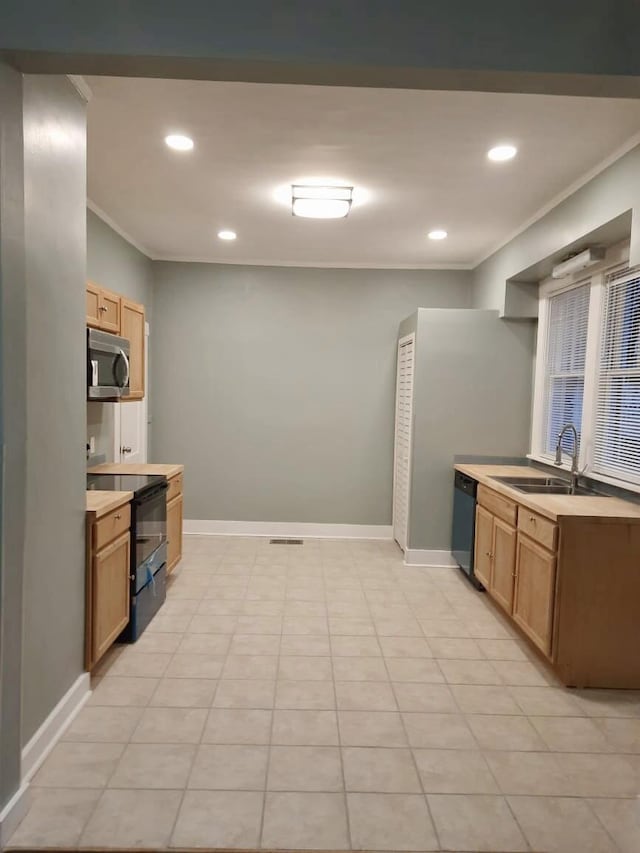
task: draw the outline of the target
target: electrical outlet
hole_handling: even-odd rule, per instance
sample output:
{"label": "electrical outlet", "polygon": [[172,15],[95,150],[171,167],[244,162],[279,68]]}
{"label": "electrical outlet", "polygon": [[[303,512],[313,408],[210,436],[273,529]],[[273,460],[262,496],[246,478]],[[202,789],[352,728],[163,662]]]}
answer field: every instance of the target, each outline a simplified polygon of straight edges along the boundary
{"label": "electrical outlet", "polygon": [[92,436],[89,439],[89,451],[91,455],[95,455],[95,438],[96,437]]}

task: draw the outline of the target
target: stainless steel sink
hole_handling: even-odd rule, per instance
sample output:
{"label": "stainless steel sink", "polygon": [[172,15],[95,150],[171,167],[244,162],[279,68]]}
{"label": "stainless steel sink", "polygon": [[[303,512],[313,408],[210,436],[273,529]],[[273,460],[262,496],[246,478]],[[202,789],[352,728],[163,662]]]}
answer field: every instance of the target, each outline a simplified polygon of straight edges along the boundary
{"label": "stainless steel sink", "polygon": [[584,496],[594,496],[605,497],[605,495],[601,495],[592,489],[582,486],[577,486],[574,490],[570,483],[561,478],[555,477],[498,477],[492,478],[521,492],[535,494],[554,494]]}

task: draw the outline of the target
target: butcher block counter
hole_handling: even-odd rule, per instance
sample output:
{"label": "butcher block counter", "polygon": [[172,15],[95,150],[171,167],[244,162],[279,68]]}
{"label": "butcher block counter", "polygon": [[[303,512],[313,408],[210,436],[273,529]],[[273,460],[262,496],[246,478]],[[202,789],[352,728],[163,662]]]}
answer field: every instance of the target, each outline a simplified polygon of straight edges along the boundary
{"label": "butcher block counter", "polygon": [[86,495],[86,513],[92,520],[96,520],[116,509],[130,502],[133,497],[133,492],[129,491],[109,491],[87,490]]}
{"label": "butcher block counter", "polygon": [[640,591],[640,505],[614,497],[530,494],[496,481],[493,477],[548,477],[546,471],[526,466],[469,464],[460,462],[454,468],[479,482],[475,515],[474,573],[495,603],[534,646],[565,685],[574,687],[629,688],[640,689],[640,655],[637,650]]}
{"label": "butcher block counter", "polygon": [[530,494],[522,492],[492,478],[521,476],[531,478],[536,477],[545,478],[551,476],[548,472],[528,466],[506,465],[490,465],[464,463],[454,465],[456,469],[498,493],[554,521],[564,517],[578,516],[593,519],[602,518],[612,520],[618,519],[632,523],[640,523],[640,505],[614,497]]}
{"label": "butcher block counter", "polygon": [[104,463],[86,469],[91,474],[121,474],[144,475],[158,475],[166,477],[168,481],[184,471],[184,465],[174,464],[152,463],[139,464],[137,463]]}

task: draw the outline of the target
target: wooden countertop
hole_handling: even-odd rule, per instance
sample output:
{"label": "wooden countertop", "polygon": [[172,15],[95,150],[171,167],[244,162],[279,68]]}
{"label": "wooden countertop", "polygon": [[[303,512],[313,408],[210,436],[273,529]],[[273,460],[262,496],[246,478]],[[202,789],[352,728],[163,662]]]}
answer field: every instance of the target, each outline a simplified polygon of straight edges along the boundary
{"label": "wooden countertop", "polygon": [[499,476],[519,476],[544,478],[550,476],[547,472],[534,467],[513,465],[492,465],[468,463],[456,463],[454,469],[466,474],[489,488],[530,509],[554,521],[569,517],[613,520],[640,523],[640,505],[614,497],[532,494],[519,491],[492,478]]}
{"label": "wooden countertop", "polygon": [[149,463],[147,464],[124,463],[104,463],[87,469],[88,473],[93,474],[122,474],[145,475],[158,475],[165,476],[168,480],[184,471],[184,465],[176,464]]}
{"label": "wooden countertop", "polygon": [[99,518],[113,510],[131,501],[133,497],[133,492],[129,491],[111,491],[87,490],[86,495],[86,512],[95,519]]}

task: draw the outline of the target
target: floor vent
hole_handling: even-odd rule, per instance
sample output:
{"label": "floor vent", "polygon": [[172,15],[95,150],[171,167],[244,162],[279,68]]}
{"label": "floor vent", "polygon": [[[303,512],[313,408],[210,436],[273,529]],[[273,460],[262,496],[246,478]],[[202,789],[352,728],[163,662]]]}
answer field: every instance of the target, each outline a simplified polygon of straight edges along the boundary
{"label": "floor vent", "polygon": [[280,538],[276,539],[270,539],[270,544],[275,545],[303,545],[304,541],[301,539],[289,539]]}

